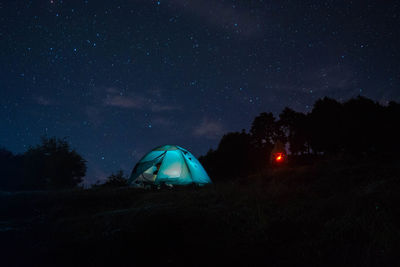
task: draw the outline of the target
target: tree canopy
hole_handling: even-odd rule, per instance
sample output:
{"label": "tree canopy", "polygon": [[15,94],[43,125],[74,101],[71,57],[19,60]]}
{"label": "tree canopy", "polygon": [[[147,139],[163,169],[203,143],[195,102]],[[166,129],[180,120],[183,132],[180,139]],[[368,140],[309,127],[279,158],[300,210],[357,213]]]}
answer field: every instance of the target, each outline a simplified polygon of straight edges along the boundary
{"label": "tree canopy", "polygon": [[81,183],[86,172],[86,161],[75,150],[71,148],[69,144],[65,139],[51,138],[43,137],[40,144],[29,148],[26,152],[21,155],[14,155],[10,152],[4,149],[0,150],[0,164],[5,173],[2,177],[0,183],[1,188],[7,190],[35,190],[52,189],[71,188],[75,187]]}
{"label": "tree canopy", "polygon": [[217,149],[210,151],[200,159],[211,176],[224,178],[232,177],[227,174],[239,175],[268,167],[270,155],[274,146],[278,141],[283,144],[289,149],[291,156],[320,155],[375,156],[392,156],[397,155],[400,145],[398,121],[400,117],[400,104],[395,102],[389,102],[386,106],[364,97],[360,96],[342,102],[326,97],[316,101],[311,112],[305,114],[286,107],[276,119],[272,113],[263,112],[254,118],[248,133],[244,131],[224,134]]}

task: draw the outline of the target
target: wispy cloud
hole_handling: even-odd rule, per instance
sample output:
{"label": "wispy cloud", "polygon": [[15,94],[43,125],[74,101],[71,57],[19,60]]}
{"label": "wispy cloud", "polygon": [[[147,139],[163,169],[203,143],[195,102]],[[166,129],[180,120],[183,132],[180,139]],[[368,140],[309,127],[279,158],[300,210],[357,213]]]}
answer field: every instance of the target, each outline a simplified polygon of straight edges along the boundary
{"label": "wispy cloud", "polygon": [[310,71],[304,78],[305,82],[311,85],[315,90],[328,91],[326,90],[348,89],[351,87],[354,81],[354,71],[350,68],[346,66],[342,65],[330,65],[325,67],[313,70]]}
{"label": "wispy cloud", "polygon": [[151,105],[151,110],[155,112],[169,111],[176,110],[182,109],[178,106],[166,105],[162,105],[153,103]]}
{"label": "wispy cloud", "polygon": [[101,111],[99,108],[92,106],[87,106],[85,109],[85,113],[87,117],[89,122],[95,126],[97,126],[101,125],[104,119],[104,118],[101,113]]}
{"label": "wispy cloud", "polygon": [[209,139],[216,139],[221,137],[221,136],[224,132],[224,127],[221,123],[217,121],[204,118],[200,124],[194,128],[193,133],[195,136],[208,138]]}
{"label": "wispy cloud", "polygon": [[47,97],[41,96],[36,96],[35,98],[34,96],[34,101],[38,104],[44,106],[48,106],[55,105],[56,103],[55,101]]}
{"label": "wispy cloud", "polygon": [[114,95],[116,96],[111,96],[107,97],[104,101],[105,106],[111,106],[123,108],[127,108],[142,109],[145,105],[145,101],[142,97],[138,97],[126,96]]}
{"label": "wispy cloud", "polygon": [[162,127],[169,127],[174,125],[175,123],[175,121],[170,118],[168,118],[157,116],[152,119],[152,124],[161,126]]}
{"label": "wispy cloud", "polygon": [[104,106],[119,107],[117,108],[131,109],[146,110],[154,112],[161,112],[166,111],[179,110],[180,108],[179,106],[168,104],[164,104],[160,93],[156,94],[152,91],[150,91],[149,95],[133,93],[125,94],[114,88],[106,88],[107,95],[103,102]]}
{"label": "wispy cloud", "polygon": [[222,1],[202,0],[195,0],[191,1],[183,0],[169,0],[172,6],[181,9],[185,12],[202,20],[209,24],[224,30],[233,32],[245,37],[250,37],[262,32],[259,27],[259,24],[253,14],[251,14],[250,8],[248,9],[239,8],[238,5],[226,3]]}

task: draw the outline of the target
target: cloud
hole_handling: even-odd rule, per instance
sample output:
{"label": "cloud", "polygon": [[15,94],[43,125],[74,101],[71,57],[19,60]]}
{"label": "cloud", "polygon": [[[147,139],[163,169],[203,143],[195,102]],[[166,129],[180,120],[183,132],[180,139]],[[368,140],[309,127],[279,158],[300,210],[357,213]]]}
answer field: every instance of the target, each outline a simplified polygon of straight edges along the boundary
{"label": "cloud", "polygon": [[153,91],[149,91],[148,95],[142,95],[131,93],[127,94],[123,94],[118,90],[114,88],[107,88],[106,90],[107,96],[103,101],[103,105],[108,106],[129,109],[146,110],[155,112],[159,112],[177,110],[181,109],[180,106],[173,105],[167,104],[163,104],[161,100],[163,99],[159,90],[156,95]]}
{"label": "cloud", "polygon": [[222,1],[202,0],[195,0],[191,1],[183,0],[170,0],[169,2],[175,7],[183,10],[191,16],[195,16],[216,27],[239,34],[245,37],[250,37],[262,32],[255,17],[251,12],[250,9],[242,8],[235,5],[229,4]]}
{"label": "cloud", "polygon": [[225,132],[224,130],[224,126],[220,122],[212,120],[206,118],[202,120],[202,121],[199,125],[194,128],[193,133],[196,136],[201,137],[205,137],[209,139],[218,139]]}
{"label": "cloud", "polygon": [[315,91],[329,91],[341,89],[345,90],[351,88],[354,83],[355,76],[354,71],[350,68],[346,66],[342,65],[328,65],[328,66],[321,68],[311,70],[303,76],[303,80],[305,85],[311,88]]}
{"label": "cloud", "polygon": [[151,110],[155,112],[168,111],[177,110],[182,109],[179,106],[165,105],[156,104],[152,103],[151,108]]}
{"label": "cloud", "polygon": [[328,96],[339,100],[351,98],[360,94],[360,88],[358,84],[358,79],[357,72],[350,66],[342,64],[341,65],[333,64],[323,64],[319,66],[313,66],[300,71],[295,74],[291,74],[285,79],[281,79],[275,78],[268,81],[262,81],[258,86],[266,89],[257,93],[258,97],[268,104],[271,110],[279,113],[290,100],[290,107],[299,111],[308,112],[316,100],[322,97]]}
{"label": "cloud", "polygon": [[85,108],[85,112],[89,121],[95,126],[98,126],[103,122],[104,118],[101,114],[101,113],[100,109],[92,106],[88,106]]}
{"label": "cloud", "polygon": [[104,101],[105,106],[111,106],[123,108],[127,108],[142,109],[145,105],[145,100],[141,97],[134,97],[115,95],[117,96],[111,96],[107,97]]}
{"label": "cloud", "polygon": [[157,125],[164,127],[170,127],[174,125],[175,124],[175,120],[174,122],[171,118],[160,117],[156,117],[152,119],[152,124]]}
{"label": "cloud", "polygon": [[36,96],[38,97],[34,97],[34,101],[38,104],[44,106],[49,106],[57,104],[52,99],[44,97],[45,96]]}

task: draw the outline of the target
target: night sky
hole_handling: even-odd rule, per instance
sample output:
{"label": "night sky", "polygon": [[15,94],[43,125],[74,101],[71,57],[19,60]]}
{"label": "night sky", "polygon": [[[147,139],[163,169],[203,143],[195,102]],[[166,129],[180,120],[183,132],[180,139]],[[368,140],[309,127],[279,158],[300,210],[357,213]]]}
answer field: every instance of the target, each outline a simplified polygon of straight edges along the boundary
{"label": "night sky", "polygon": [[399,1],[266,1],[169,0],[81,1],[41,0],[35,1],[1,1],[0,7],[0,145],[16,153],[22,153],[31,145],[39,144],[41,135],[65,137],[88,162],[86,185],[102,179],[122,168],[128,174],[142,155],[156,146],[164,144],[178,144],[199,156],[216,147],[222,135],[227,132],[248,129],[255,116],[264,111],[278,113],[286,106],[302,112],[311,111],[313,103],[320,97],[329,96],[342,101],[360,94],[385,104],[389,100],[400,101],[400,14]]}

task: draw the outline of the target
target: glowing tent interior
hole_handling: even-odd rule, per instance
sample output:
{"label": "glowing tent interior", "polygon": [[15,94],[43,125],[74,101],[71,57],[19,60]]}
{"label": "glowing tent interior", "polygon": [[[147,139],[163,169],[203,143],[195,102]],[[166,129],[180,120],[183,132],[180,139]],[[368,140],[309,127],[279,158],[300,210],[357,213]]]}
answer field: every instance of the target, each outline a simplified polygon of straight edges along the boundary
{"label": "glowing tent interior", "polygon": [[183,148],[175,145],[164,145],[154,149],[145,155],[135,166],[129,179],[129,183],[134,186],[142,186],[148,184],[159,185],[163,184],[178,185],[185,185],[193,183],[199,185],[204,185],[210,183],[212,183],[208,175],[200,163],[190,152]]}

